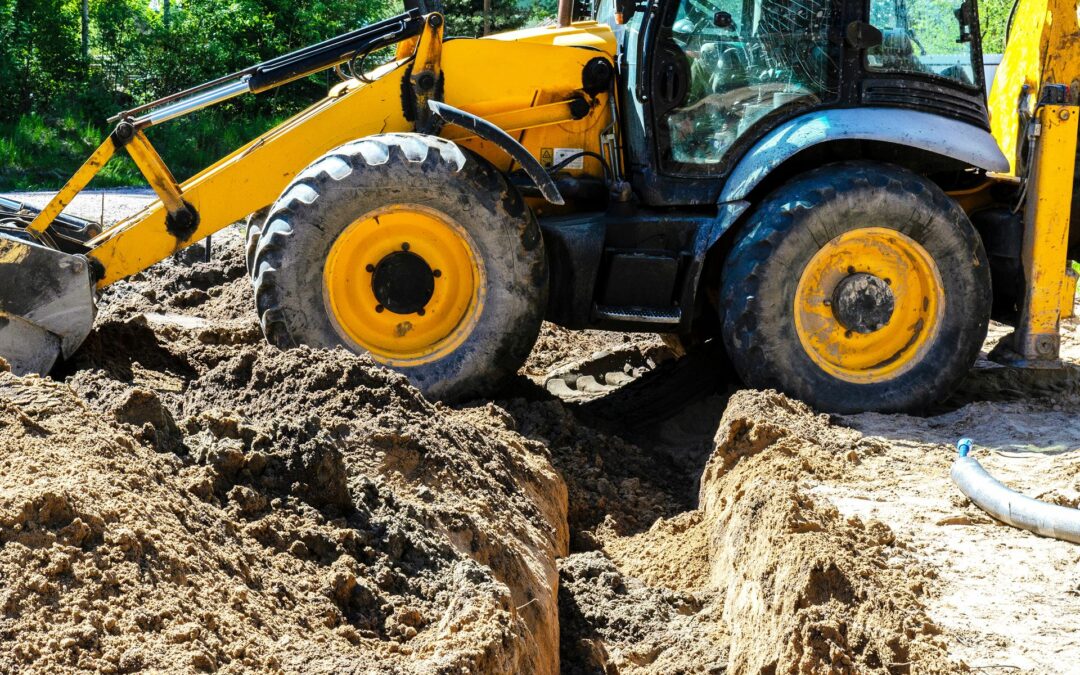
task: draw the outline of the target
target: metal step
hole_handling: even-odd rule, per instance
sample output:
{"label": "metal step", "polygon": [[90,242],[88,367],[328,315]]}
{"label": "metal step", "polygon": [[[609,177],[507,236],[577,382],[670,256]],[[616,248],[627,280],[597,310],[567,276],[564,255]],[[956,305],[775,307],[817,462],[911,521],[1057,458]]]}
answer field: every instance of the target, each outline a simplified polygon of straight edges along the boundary
{"label": "metal step", "polygon": [[663,309],[632,307],[619,307],[596,305],[593,312],[598,318],[606,320],[634,323],[645,323],[665,325],[678,324],[681,319],[682,313],[680,308]]}

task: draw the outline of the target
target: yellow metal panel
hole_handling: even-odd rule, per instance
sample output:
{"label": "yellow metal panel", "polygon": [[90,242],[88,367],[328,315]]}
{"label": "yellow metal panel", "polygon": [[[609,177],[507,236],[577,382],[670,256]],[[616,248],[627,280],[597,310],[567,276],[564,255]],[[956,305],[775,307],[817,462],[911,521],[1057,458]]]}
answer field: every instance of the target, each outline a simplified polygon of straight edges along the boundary
{"label": "yellow metal panel", "polygon": [[[569,49],[540,41],[505,42],[498,40],[451,40],[444,45],[443,68],[445,75],[445,102],[488,119],[502,119],[503,123],[516,124],[513,115],[533,107],[539,116],[543,108],[582,95],[582,74],[585,64],[604,53],[588,49]],[[523,146],[543,163],[550,164],[550,156],[559,148],[601,153],[600,135],[612,121],[608,96],[605,92],[592,100],[590,111],[584,118],[524,129],[515,135]],[[512,169],[512,160],[495,145],[474,137],[461,140],[460,144],[483,156],[504,172]],[[570,172],[601,176],[603,171],[596,159],[586,157],[582,170]],[[552,206],[541,201],[531,201],[537,211],[554,210]]]}
{"label": "yellow metal panel", "polygon": [[1037,109],[1041,130],[1031,167],[1025,211],[1025,227],[1023,247],[1023,261],[1027,283],[1025,300],[1013,347],[1025,360],[1052,361],[1058,358],[1059,325],[1062,291],[1066,268],[1066,252],[1080,106],[1044,106]]}
{"label": "yellow metal panel", "polygon": [[184,208],[183,200],[180,190],[173,175],[140,129],[134,135],[126,148],[127,152],[164,205],[167,211],[175,212]]}
{"label": "yellow metal panel", "polygon": [[974,188],[950,191],[947,194],[955,200],[963,209],[966,213],[970,215],[983,208],[994,205],[994,201],[992,189],[996,183],[996,181],[986,180]]}
{"label": "yellow metal panel", "polygon": [[484,39],[490,40],[534,43],[558,46],[589,47],[601,50],[613,58],[617,51],[617,43],[614,33],[608,25],[591,21],[581,21],[567,27],[547,26],[506,32],[490,36]]}
{"label": "yellow metal panel", "polygon": [[1021,133],[1019,111],[1025,84],[1029,93],[1023,112],[1031,114],[1038,99],[1040,87],[1044,83],[1072,84],[1080,74],[1080,45],[1078,41],[1077,10],[1076,0],[1019,0],[1008,44],[995,76],[988,99],[992,132],[1005,156],[1011,161],[1010,175],[1016,175],[1017,144]]}
{"label": "yellow metal panel", "polygon": [[1062,286],[1061,303],[1061,318],[1067,318],[1074,317],[1077,286],[1077,282],[1080,277],[1075,270],[1068,268],[1064,277]]}
{"label": "yellow metal panel", "polygon": [[[472,110],[467,111],[480,116],[504,131],[518,131],[535,127],[570,122],[574,122],[569,100],[556,103],[507,112],[499,112],[487,114],[482,114]],[[460,127],[452,126],[446,128],[441,135],[448,139],[458,141],[476,136],[468,130]]]}

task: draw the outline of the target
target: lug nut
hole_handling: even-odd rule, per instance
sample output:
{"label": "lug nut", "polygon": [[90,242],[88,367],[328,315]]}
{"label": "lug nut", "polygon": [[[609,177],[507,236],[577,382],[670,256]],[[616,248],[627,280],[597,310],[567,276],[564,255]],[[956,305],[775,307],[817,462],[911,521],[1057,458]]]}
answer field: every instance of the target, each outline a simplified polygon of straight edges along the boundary
{"label": "lug nut", "polygon": [[849,274],[854,274],[856,273],[856,269],[852,266],[849,266],[847,270]]}
{"label": "lug nut", "polygon": [[403,242],[401,245],[402,250],[406,251],[410,251],[410,246],[408,242]]}
{"label": "lug nut", "polygon": [[368,273],[373,273],[375,270],[375,266],[371,264],[367,264],[365,268]]}
{"label": "lug nut", "polygon": [[382,313],[385,309],[383,305],[379,304],[377,304],[374,310],[378,313]]}
{"label": "lug nut", "polygon": [[440,269],[434,269],[432,273],[435,278],[437,278],[441,277],[442,273]]}
{"label": "lug nut", "polygon": [[417,315],[419,316],[423,316],[427,313],[426,312],[424,308],[421,308],[417,310]]}

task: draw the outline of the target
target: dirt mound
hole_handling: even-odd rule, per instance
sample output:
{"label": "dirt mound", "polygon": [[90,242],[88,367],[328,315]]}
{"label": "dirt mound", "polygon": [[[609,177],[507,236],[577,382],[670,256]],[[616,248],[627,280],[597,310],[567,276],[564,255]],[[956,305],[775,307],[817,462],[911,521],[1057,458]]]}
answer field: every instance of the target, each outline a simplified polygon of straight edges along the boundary
{"label": "dirt mound", "polygon": [[[0,384],[3,471],[12,489],[0,496],[0,575],[7,581],[3,605],[5,635],[19,637],[14,650],[0,653],[6,671],[28,665],[112,670],[235,667],[325,670],[380,668],[393,653],[397,669],[551,672],[557,648],[555,556],[565,550],[565,489],[548,464],[543,449],[509,435],[496,408],[457,413],[430,406],[403,378],[344,353],[279,352],[251,347],[189,384],[185,397],[195,414],[170,413],[153,391],[133,387],[110,414],[89,409],[63,384],[3,375]],[[144,433],[181,437],[176,452],[154,452]]]}
{"label": "dirt mound", "polygon": [[845,463],[858,463],[860,452],[876,452],[873,443],[863,443],[858,432],[830,425],[827,417],[774,392],[743,391],[732,397],[717,433],[717,448],[702,480],[700,504],[710,528],[710,560],[712,584],[724,593],[724,616],[732,635],[728,667],[729,673],[885,673],[908,672],[915,663],[919,672],[956,672],[958,666],[946,660],[944,644],[933,637],[941,632],[926,615],[921,599],[932,574],[911,562],[904,545],[884,523],[843,518],[829,501],[815,497],[805,482],[843,472]]}
{"label": "dirt mound", "polygon": [[717,431],[713,454],[702,477],[698,509],[655,521],[650,528],[630,536],[602,538],[602,551],[572,555],[561,563],[562,595],[560,602],[564,661],[584,662],[582,672],[657,673],[772,673],[776,674],[954,672],[965,668],[948,660],[940,629],[926,616],[923,599],[933,585],[934,573],[916,562],[906,544],[881,522],[843,518],[829,501],[814,494],[814,486],[840,476],[863,457],[880,455],[882,442],[833,424],[828,417],[774,392],[740,391],[731,398]]}
{"label": "dirt mound", "polygon": [[387,672],[552,672],[558,665],[557,557],[567,552],[566,491],[545,447],[513,432],[513,418],[493,404],[455,409],[426,401],[404,378],[345,351],[277,350],[265,345],[257,328],[236,235],[216,236],[217,256],[212,262],[173,259],[109,290],[94,335],[62,373],[67,383],[0,374],[0,463],[10,489],[0,494],[0,629],[10,647],[0,650],[0,670],[92,668],[104,671],[222,669]]}
{"label": "dirt mound", "polygon": [[663,347],[663,343],[658,336],[646,333],[621,333],[591,330],[571,330],[546,322],[542,326],[536,343],[523,368],[523,374],[542,379],[568,366],[592,361],[592,356],[617,353],[624,357],[622,361],[632,361],[634,355],[644,360],[645,355]]}
{"label": "dirt mound", "polygon": [[197,245],[186,249],[129,279],[109,286],[101,302],[101,316],[106,319],[126,318],[139,313],[164,314],[174,313],[211,320],[217,324],[232,321],[257,322],[251,286],[247,279],[243,250],[243,227],[233,226],[213,235],[210,260],[205,260],[205,246]]}

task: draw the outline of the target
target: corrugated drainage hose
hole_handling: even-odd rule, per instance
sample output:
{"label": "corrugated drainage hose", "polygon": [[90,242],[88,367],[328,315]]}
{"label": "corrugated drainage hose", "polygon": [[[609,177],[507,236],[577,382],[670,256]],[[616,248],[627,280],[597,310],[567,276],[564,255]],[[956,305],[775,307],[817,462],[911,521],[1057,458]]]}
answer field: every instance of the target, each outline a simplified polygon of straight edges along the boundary
{"label": "corrugated drainage hose", "polygon": [[1080,510],[1047,503],[1022,495],[1006,487],[994,478],[972,457],[968,456],[973,442],[965,437],[957,443],[959,454],[952,467],[950,475],[952,479],[969,499],[993,517],[1008,524],[1042,535],[1080,544]]}

